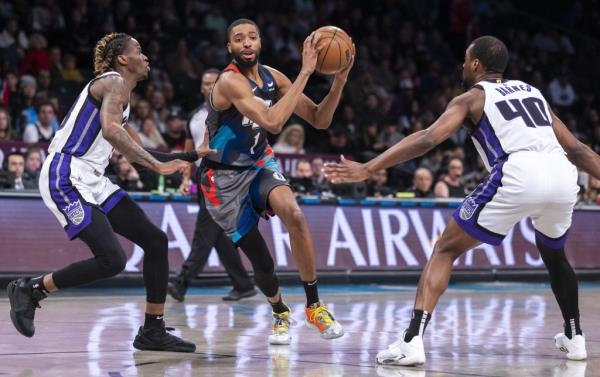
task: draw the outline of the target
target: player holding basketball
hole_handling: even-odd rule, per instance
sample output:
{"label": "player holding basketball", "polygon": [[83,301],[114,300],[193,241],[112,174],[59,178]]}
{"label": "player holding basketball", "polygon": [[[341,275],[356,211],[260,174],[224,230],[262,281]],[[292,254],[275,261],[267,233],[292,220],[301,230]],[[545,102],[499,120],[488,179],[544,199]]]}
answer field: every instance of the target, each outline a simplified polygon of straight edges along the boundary
{"label": "player holding basketball", "polygon": [[238,19],[230,25],[227,32],[228,40],[227,49],[234,59],[219,76],[209,98],[211,107],[207,121],[210,137],[210,146],[219,152],[205,158],[201,181],[205,206],[215,221],[247,255],[253,266],[255,281],[273,307],[273,327],[269,342],[273,344],[290,344],[290,309],[282,300],[272,258],[264,240],[257,229],[259,218],[270,210],[281,218],[289,232],[292,251],[306,294],[306,318],[308,323],[317,327],[324,339],[331,339],[343,336],[343,329],[326,306],[321,303],[318,295],[313,244],[305,219],[267,141],[267,132],[279,133],[292,113],[296,113],[315,127],[323,129],[329,126],[353,62],[335,76],[329,93],[318,106],[302,93],[309,77],[315,69],[318,52],[316,45],[320,37],[313,32],[304,42],[302,68],[294,83],[277,70],[258,63],[261,50],[260,32],[256,24],[249,19]]}
{"label": "player holding basketball", "polygon": [[85,284],[120,273],[126,265],[126,256],[116,237],[118,233],[144,249],[143,275],[147,291],[145,324],[139,330],[133,344],[137,349],[185,352],[194,352],[195,345],[166,332],[163,316],[169,270],[167,236],[149,220],[138,205],[122,190],[103,175],[113,149],[118,149],[128,160],[154,170],[160,174],[169,174],[187,169],[188,163],[177,159],[162,164],[133,140],[126,123],[129,115],[129,96],[137,82],[146,78],[150,69],[148,60],[137,41],[127,34],[113,33],[105,36],[96,44],[94,58],[95,78],[86,85],[67,115],[49,148],[49,154],[44,163],[39,180],[40,191],[45,204],[58,219],[70,239],[78,238],[88,245],[95,258],[77,262],[59,270],[33,279],[23,278],[9,283],[7,289],[11,307],[11,318],[19,333],[29,337],[34,335],[34,315],[40,301],[53,291]]}
{"label": "player holding basketball", "polygon": [[324,170],[333,183],[361,181],[367,179],[371,173],[420,156],[445,140],[465,123],[471,134],[474,143],[490,174],[463,202],[455,212],[437,243],[419,281],[412,318],[409,326],[399,340],[377,355],[377,362],[383,364],[408,365],[423,364],[426,360],[422,337],[438,299],[447,288],[453,264],[458,257],[482,242],[498,246],[510,229],[523,218],[531,217],[535,230],[536,244],[548,270],[552,289],[564,318],[564,332],[555,335],[555,344],[573,361],[587,358],[584,336],[580,327],[578,303],[578,284],[573,270],[565,256],[564,248],[578,191],[576,166],[600,179],[600,157],[571,134],[559,118],[555,116],[539,90],[521,81],[502,79],[509,57],[506,47],[497,37],[485,36],[476,39],[467,49],[463,66],[463,82],[470,89],[450,102],[445,112],[427,129],[414,133],[369,162],[361,164],[342,158],[341,163],[329,165]]}

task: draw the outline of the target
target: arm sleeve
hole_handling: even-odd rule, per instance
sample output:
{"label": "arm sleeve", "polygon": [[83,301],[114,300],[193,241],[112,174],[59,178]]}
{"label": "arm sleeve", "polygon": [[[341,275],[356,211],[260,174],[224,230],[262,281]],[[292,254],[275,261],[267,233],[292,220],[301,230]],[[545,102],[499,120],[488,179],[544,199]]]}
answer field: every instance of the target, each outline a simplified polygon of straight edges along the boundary
{"label": "arm sleeve", "polygon": [[187,152],[171,153],[166,153],[153,150],[146,150],[155,158],[161,162],[167,162],[173,160],[178,159],[190,162],[194,162],[199,159],[199,158],[195,150]]}

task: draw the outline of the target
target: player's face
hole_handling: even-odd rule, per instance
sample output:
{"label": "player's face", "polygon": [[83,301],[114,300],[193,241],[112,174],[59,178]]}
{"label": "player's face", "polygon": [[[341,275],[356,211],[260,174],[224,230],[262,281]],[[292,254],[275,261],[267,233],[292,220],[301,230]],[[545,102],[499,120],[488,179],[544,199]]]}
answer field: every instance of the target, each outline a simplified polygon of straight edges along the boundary
{"label": "player's face", "polygon": [[148,59],[142,52],[141,46],[137,40],[131,39],[128,44],[123,53],[127,60],[127,64],[129,71],[137,76],[139,81],[147,78],[150,70],[149,61]]}
{"label": "player's face", "polygon": [[202,76],[201,91],[201,92],[205,99],[208,98],[210,91],[214,85],[216,81],[218,75],[215,73],[206,73]]}
{"label": "player's face", "polygon": [[257,64],[261,48],[261,42],[259,33],[255,25],[249,24],[241,24],[234,27],[231,31],[228,44],[227,43],[228,50],[238,65],[249,68]]}

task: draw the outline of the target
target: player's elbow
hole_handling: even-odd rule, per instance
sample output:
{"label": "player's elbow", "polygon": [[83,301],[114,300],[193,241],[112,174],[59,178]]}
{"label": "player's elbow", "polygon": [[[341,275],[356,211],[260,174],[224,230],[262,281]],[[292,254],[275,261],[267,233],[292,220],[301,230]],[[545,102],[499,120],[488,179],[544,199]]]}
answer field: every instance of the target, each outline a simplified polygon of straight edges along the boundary
{"label": "player's elbow", "polygon": [[580,161],[585,158],[587,149],[585,145],[582,143],[578,141],[577,143],[569,148],[565,148],[565,151],[567,155],[567,157],[573,164],[578,165]]}
{"label": "player's elbow", "polygon": [[277,121],[268,120],[262,125],[269,133],[273,134],[277,134],[281,133],[282,130],[285,123]]}

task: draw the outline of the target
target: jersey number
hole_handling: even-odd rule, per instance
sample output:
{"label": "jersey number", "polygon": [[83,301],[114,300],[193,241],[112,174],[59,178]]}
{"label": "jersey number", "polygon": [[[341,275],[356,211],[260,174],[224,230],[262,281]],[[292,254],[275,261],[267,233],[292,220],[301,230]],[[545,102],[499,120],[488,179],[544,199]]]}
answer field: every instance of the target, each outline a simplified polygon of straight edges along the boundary
{"label": "jersey number", "polygon": [[521,100],[519,99],[512,99],[505,101],[496,102],[495,104],[502,115],[507,121],[517,118],[522,118],[527,127],[546,126],[551,126],[550,120],[546,113],[544,104],[541,99],[534,97],[528,97]]}
{"label": "jersey number", "polygon": [[[245,127],[252,127],[252,130],[256,130],[256,134],[254,136],[254,142],[250,149],[250,154],[254,154],[255,153],[254,149],[257,145],[259,141],[260,137],[260,125],[256,124],[251,120],[247,117],[245,115],[242,121],[242,126]],[[254,97],[264,102],[267,107],[271,107],[272,101],[270,100],[266,100],[262,98],[256,96]]]}

